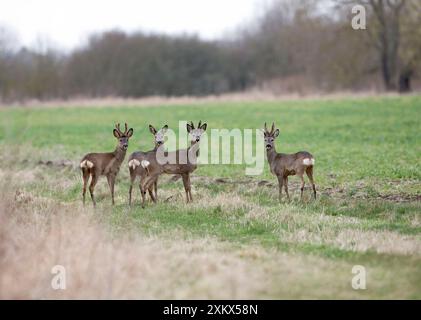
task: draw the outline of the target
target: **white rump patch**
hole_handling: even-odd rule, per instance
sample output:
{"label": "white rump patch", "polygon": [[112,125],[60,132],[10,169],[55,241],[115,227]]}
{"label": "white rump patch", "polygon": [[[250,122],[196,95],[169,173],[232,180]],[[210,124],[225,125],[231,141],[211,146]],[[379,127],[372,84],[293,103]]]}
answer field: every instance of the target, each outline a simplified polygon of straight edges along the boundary
{"label": "white rump patch", "polygon": [[94,167],[94,165],[91,161],[87,160],[85,160],[81,162],[80,165],[81,168],[89,168],[89,169]]}
{"label": "white rump patch", "polygon": [[134,169],[141,164],[137,159],[134,159],[130,160],[128,164],[129,164],[129,168],[130,166],[133,170]]}
{"label": "white rump patch", "polygon": [[146,169],[150,164],[150,162],[146,160],[142,160],[141,162],[141,166]]}
{"label": "white rump patch", "polygon": [[313,158],[307,158],[303,159],[303,164],[308,166],[316,164],[315,163],[315,159]]}

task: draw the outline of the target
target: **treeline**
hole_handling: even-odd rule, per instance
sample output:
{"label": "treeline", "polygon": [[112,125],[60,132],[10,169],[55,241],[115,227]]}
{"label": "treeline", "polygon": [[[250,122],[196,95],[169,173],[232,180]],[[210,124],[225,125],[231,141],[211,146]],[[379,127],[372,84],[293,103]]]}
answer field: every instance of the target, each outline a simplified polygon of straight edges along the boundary
{"label": "treeline", "polygon": [[[17,47],[5,34],[0,32],[0,98],[7,101],[33,98],[42,100],[56,98],[70,98],[76,96],[100,97],[107,96],[138,97],[156,95],[174,96],[187,95],[205,95],[247,90],[254,87],[283,92],[296,92],[311,89],[327,91],[348,89],[353,90],[382,89],[404,91],[411,90],[413,79],[419,78],[421,67],[421,6],[418,0],[361,0],[352,2],[337,0],[316,1],[312,0],[293,1],[274,1],[251,25],[242,27],[233,37],[216,41],[205,41],[195,36],[170,36],[139,33],[127,34],[118,30],[92,36],[86,45],[69,53],[58,52],[51,49],[35,50]],[[367,30],[357,30],[351,29],[351,5],[363,4],[367,11]]]}
{"label": "treeline", "polygon": [[147,35],[140,33],[128,35],[117,30],[91,37],[86,47],[76,50],[67,56],[53,51],[41,53],[24,49],[0,57],[0,95],[6,100],[33,98],[39,99],[66,98],[77,96],[99,97],[104,96],[138,97],[156,95],[174,96],[187,95],[206,95],[245,90],[252,84],[247,66],[242,63],[243,56],[241,51],[231,44],[204,41],[192,36],[173,37],[161,35]]}
{"label": "treeline", "polygon": [[239,66],[241,56],[235,54],[235,50],[210,42],[203,41],[196,37],[176,37],[136,34],[130,36],[120,32],[109,32],[92,39],[87,47],[73,53],[67,62],[65,73],[67,82],[66,86],[71,94],[84,94],[92,96],[114,95],[125,96],[135,96],[164,95],[168,96],[212,94],[245,89],[248,83],[243,72]]}

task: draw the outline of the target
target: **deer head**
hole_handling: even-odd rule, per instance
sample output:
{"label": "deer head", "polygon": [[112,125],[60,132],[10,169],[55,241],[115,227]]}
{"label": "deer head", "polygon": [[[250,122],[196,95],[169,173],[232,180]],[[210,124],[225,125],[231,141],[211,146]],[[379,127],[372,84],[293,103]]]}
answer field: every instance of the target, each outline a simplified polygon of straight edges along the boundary
{"label": "deer head", "polygon": [[152,125],[149,125],[149,129],[152,134],[154,135],[155,145],[157,147],[158,147],[164,144],[165,140],[165,133],[166,133],[168,129],[168,125],[163,126],[160,130],[157,131]]}
{"label": "deer head", "polygon": [[264,138],[265,142],[266,150],[270,150],[273,149],[275,139],[278,137],[279,133],[279,129],[276,129],[275,131],[275,124],[273,123],[270,132],[267,128],[266,122],[264,125]]}
{"label": "deer head", "polygon": [[123,150],[127,150],[128,146],[128,142],[129,138],[133,135],[133,128],[128,129],[127,123],[125,123],[125,130],[123,133],[120,129],[120,124],[118,123],[113,131],[114,138],[115,137],[118,141],[118,148],[122,149]]}
{"label": "deer head", "polygon": [[195,128],[193,123],[191,120],[190,124],[187,124],[187,130],[189,134],[191,141],[192,142],[196,143],[200,142],[201,137],[206,130],[207,126],[206,122],[202,125],[200,120],[197,128]]}

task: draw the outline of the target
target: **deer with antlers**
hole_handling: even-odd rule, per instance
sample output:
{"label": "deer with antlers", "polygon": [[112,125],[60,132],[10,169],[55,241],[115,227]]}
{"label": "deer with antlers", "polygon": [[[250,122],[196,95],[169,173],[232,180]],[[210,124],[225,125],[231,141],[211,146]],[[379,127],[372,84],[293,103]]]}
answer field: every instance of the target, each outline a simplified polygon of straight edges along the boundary
{"label": "deer with antlers", "polygon": [[[140,177],[140,181],[139,188],[141,188],[141,184],[147,175],[147,168],[152,161],[156,158],[156,153],[159,147],[163,145],[165,141],[165,134],[168,129],[167,125],[163,126],[158,132],[152,125],[149,125],[150,132],[154,135],[154,139],[155,145],[154,149],[146,152],[139,151],[131,154],[128,161],[130,177],[129,198],[129,205],[131,205],[132,199],[132,192],[133,184],[136,178],[136,177]],[[157,188],[158,176],[148,190],[150,197],[154,203],[157,201]]]}
{"label": "deer with antlers", "polygon": [[292,154],[277,153],[275,147],[274,141],[279,136],[279,129],[275,129],[275,125],[273,122],[271,131],[268,130],[265,122],[264,129],[264,137],[267,155],[267,159],[270,167],[271,173],[278,177],[279,189],[279,202],[282,198],[282,187],[284,187],[288,200],[290,199],[288,191],[288,176],[298,175],[301,180],[301,199],[302,201],[305,183],[304,180],[304,173],[306,173],[312,186],[314,198],[316,200],[316,189],[313,177],[313,169],[315,162],[314,158],[308,151],[302,151]]}
{"label": "deer with antlers", "polygon": [[85,199],[86,189],[88,182],[90,176],[91,178],[89,189],[93,205],[96,206],[96,203],[94,195],[94,189],[100,176],[106,176],[112,197],[112,203],[114,206],[114,187],[116,175],[118,174],[121,164],[124,160],[128,145],[129,138],[133,135],[133,128],[128,129],[127,123],[125,123],[125,130],[123,133],[120,129],[120,124],[116,124],[116,128],[112,131],[114,136],[118,141],[118,144],[113,152],[105,153],[89,153],[83,157],[80,163],[80,167],[82,171],[83,181],[83,202],[85,205]]}
{"label": "deer with antlers", "polygon": [[[185,191],[187,203],[193,201],[191,190],[190,174],[197,168],[197,159],[199,155],[199,149],[201,136],[205,133],[207,126],[206,122],[202,125],[201,120],[196,129],[192,121],[186,126],[191,140],[191,145],[187,149],[170,152],[162,151],[162,154],[157,153],[158,156],[150,161],[145,168],[147,171],[147,177],[141,182],[142,203],[142,207],[144,207],[146,192],[158,176],[164,173],[169,174],[178,174],[182,176],[183,183]],[[170,161],[164,161],[158,157],[162,157]]]}

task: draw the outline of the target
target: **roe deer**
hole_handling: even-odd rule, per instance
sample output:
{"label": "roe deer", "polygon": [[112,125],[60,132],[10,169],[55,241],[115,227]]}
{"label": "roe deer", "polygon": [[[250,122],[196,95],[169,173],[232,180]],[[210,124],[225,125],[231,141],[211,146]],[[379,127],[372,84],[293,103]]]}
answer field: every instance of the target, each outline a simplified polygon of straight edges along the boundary
{"label": "roe deer", "polygon": [[207,127],[206,123],[202,125],[200,120],[197,128],[194,128],[194,123],[187,124],[187,130],[191,139],[191,146],[184,150],[178,150],[171,152],[162,152],[166,159],[170,159],[170,163],[161,164],[156,157],[144,168],[147,170],[147,177],[143,180],[141,185],[142,201],[142,208],[144,205],[146,191],[159,175],[164,173],[169,174],[180,174],[182,177],[184,187],[186,195],[186,203],[193,201],[191,191],[190,175],[197,167],[197,160],[199,153],[200,140]]}
{"label": "roe deer", "polygon": [[133,134],[133,128],[127,129],[127,123],[125,123],[125,130],[123,134],[120,129],[120,124],[117,124],[115,129],[112,131],[114,136],[118,141],[116,148],[113,152],[105,153],[91,153],[84,156],[80,162],[80,166],[83,176],[83,202],[85,205],[85,197],[87,184],[90,176],[91,176],[91,181],[89,189],[93,205],[96,206],[96,202],[94,196],[94,189],[99,177],[103,175],[107,177],[108,184],[110,188],[112,199],[112,203],[114,206],[114,187],[116,175],[118,174],[121,164],[125,157],[126,151],[128,147],[128,140]]}
{"label": "roe deer", "polygon": [[[141,184],[147,174],[146,168],[149,164],[149,163],[155,159],[157,150],[160,146],[164,144],[165,134],[168,128],[167,124],[158,131],[151,125],[149,125],[150,132],[154,135],[154,139],[155,145],[154,149],[149,151],[145,152],[140,151],[132,153],[129,157],[128,161],[130,177],[129,198],[129,205],[131,205],[132,199],[132,192],[133,184],[136,178],[136,177],[140,176],[140,180],[139,189],[141,186]],[[157,185],[158,177],[148,189],[149,195],[153,202],[156,202],[157,198]]]}
{"label": "roe deer", "polygon": [[277,176],[279,185],[279,199],[281,202],[282,194],[282,187],[284,186],[288,200],[290,199],[288,191],[288,176],[298,175],[301,180],[301,201],[303,197],[304,186],[305,184],[303,175],[306,173],[312,186],[314,198],[316,200],[316,190],[313,178],[313,169],[315,162],[314,157],[309,152],[303,151],[291,154],[276,153],[274,141],[279,134],[279,129],[275,129],[275,124],[273,123],[270,133],[267,129],[266,123],[265,122],[264,131],[264,137],[267,154],[267,157],[271,173]]}

